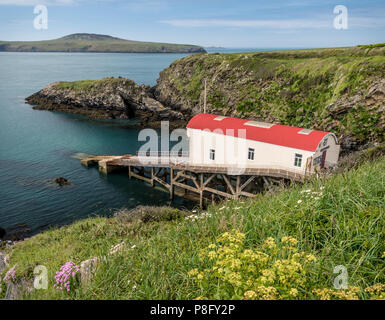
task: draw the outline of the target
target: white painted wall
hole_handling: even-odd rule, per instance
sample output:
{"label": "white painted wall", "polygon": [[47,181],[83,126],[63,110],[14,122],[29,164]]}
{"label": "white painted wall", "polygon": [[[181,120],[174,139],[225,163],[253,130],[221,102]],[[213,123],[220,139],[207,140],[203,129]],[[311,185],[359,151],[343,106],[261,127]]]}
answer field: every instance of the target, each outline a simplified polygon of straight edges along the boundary
{"label": "white painted wall", "polygon": [[[301,173],[305,173],[307,159],[313,156],[313,152],[281,146],[240,138],[225,135],[211,132],[188,128],[187,133],[189,140],[189,160],[191,165],[224,165],[229,167],[250,168],[254,167],[263,168],[279,168],[293,170]],[[301,167],[294,166],[296,152],[302,155],[302,163]],[[254,160],[248,160],[248,149],[251,148],[255,150],[255,155]],[[210,149],[215,149],[215,161],[209,159]]]}
{"label": "white painted wall", "polygon": [[[338,143],[336,136],[333,134],[328,134],[320,143],[317,148],[314,155],[314,159],[318,159],[317,158],[322,156],[324,150],[325,151],[326,149],[326,157],[325,161],[326,167],[336,166],[338,162],[340,150],[340,146]],[[315,168],[319,168],[319,167],[315,162],[314,166]],[[324,142],[326,138],[327,140],[326,145]]]}

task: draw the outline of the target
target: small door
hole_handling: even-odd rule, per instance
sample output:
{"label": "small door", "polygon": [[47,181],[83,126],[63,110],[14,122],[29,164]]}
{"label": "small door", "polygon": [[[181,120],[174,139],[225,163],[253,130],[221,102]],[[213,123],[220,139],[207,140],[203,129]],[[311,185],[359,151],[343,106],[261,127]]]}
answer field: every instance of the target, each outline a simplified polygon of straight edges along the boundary
{"label": "small door", "polygon": [[322,155],[321,164],[321,169],[324,169],[325,167],[325,163],[327,150],[325,150]]}

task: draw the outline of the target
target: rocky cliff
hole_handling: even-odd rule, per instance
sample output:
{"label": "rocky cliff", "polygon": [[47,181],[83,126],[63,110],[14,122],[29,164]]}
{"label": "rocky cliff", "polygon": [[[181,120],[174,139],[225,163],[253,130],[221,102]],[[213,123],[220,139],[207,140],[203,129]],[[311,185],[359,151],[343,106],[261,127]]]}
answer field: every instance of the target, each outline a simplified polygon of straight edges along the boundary
{"label": "rocky cliff", "polygon": [[136,84],[134,81],[122,78],[106,78],[99,80],[89,80],[73,82],[57,82],[50,84],[41,90],[26,99],[27,102],[34,105],[34,109],[56,111],[84,115],[92,118],[109,119],[127,119],[136,117],[141,119],[143,125],[150,125],[157,126],[157,122],[163,120],[168,120],[176,122],[181,121],[185,123],[186,119],[183,114],[166,107],[161,103],[154,99],[152,90],[149,86]]}
{"label": "rocky cliff", "polygon": [[305,50],[231,54],[196,54],[174,62],[160,74],[155,90],[155,96],[158,101],[179,111],[194,114],[202,111],[203,97],[203,81],[207,78],[208,94],[207,112],[253,119],[301,127],[332,131],[338,135],[342,142],[344,150],[356,149],[364,144],[383,142],[385,129],[385,45],[348,48]]}
{"label": "rocky cliff", "polygon": [[383,143],[385,128],[385,45],[346,48],[303,50],[230,54],[195,54],[173,62],[168,68],[162,71],[155,87],[139,86],[130,80],[109,78],[96,81],[64,82],[52,84],[27,99],[29,103],[39,105],[34,108],[77,113],[99,118],[128,118],[136,116],[143,118],[142,124],[153,124],[160,120],[170,120],[183,126],[192,115],[203,111],[203,81],[207,79],[207,112],[231,116],[235,116],[307,128],[336,132],[345,151],[358,149],[363,145]]}

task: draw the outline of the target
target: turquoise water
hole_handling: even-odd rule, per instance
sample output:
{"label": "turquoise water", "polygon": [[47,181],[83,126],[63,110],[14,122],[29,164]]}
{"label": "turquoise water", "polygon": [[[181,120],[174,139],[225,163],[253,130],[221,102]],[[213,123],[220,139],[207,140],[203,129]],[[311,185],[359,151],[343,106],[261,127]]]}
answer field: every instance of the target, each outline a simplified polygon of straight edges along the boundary
{"label": "turquoise water", "polygon": [[[173,61],[184,56],[180,54],[118,54],[86,53],[0,53],[0,221],[0,227],[9,228],[19,224],[25,224],[34,233],[45,227],[61,225],[93,215],[109,215],[116,209],[124,207],[131,208],[141,204],[156,205],[164,205],[169,204],[168,194],[159,188],[154,189],[142,182],[128,179],[125,175],[102,175],[94,168],[84,168],[76,157],[79,153],[94,154],[121,154],[134,153],[141,147],[137,139],[138,131],[124,128],[125,121],[95,121],[71,115],[33,110],[30,105],[23,103],[25,98],[50,83],[56,81],[69,81],[89,79],[98,79],[109,76],[130,78],[141,84],[154,85],[161,71]],[[50,182],[57,177],[66,177],[74,185],[61,188]],[[208,52],[227,52],[258,51],[254,49],[209,49]],[[190,207],[192,204],[179,198],[173,204]]]}
{"label": "turquoise water", "polygon": [[[54,81],[65,80],[98,79],[109,76],[120,76],[130,78],[139,83],[154,85],[160,71],[167,67],[171,62],[183,56],[176,54],[120,54],[32,53],[0,53],[0,227],[9,228],[18,224],[25,224],[35,233],[43,227],[62,225],[92,215],[109,215],[115,209],[123,207],[131,208],[140,204],[159,205],[169,203],[168,194],[160,189],[155,189],[139,181],[130,180],[124,175],[103,176],[94,168],[84,168],[76,157],[78,153],[95,154],[124,154],[136,152],[140,145],[137,141],[138,131],[122,128],[124,121],[93,121],[85,118],[52,112],[33,110],[30,105],[24,103],[24,98]],[[74,185],[61,188],[52,184],[51,180],[60,176],[69,179]],[[192,206],[179,198],[176,205]]]}

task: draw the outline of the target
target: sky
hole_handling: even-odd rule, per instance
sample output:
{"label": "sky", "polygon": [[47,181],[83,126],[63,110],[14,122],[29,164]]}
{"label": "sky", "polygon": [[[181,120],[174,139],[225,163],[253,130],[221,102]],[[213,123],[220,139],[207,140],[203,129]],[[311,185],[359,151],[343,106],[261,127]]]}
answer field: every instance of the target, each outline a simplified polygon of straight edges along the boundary
{"label": "sky", "polygon": [[[92,33],[105,34],[132,40],[192,44],[208,47],[257,48],[307,48],[349,46],[385,42],[385,0],[379,0],[252,0],[0,0],[0,40],[24,41],[53,39],[73,33]],[[48,20],[47,29],[35,29],[34,22],[36,15],[33,10],[37,4],[47,6]],[[339,5],[347,7],[347,29],[335,29],[334,21],[341,11],[334,13],[334,8]]]}

